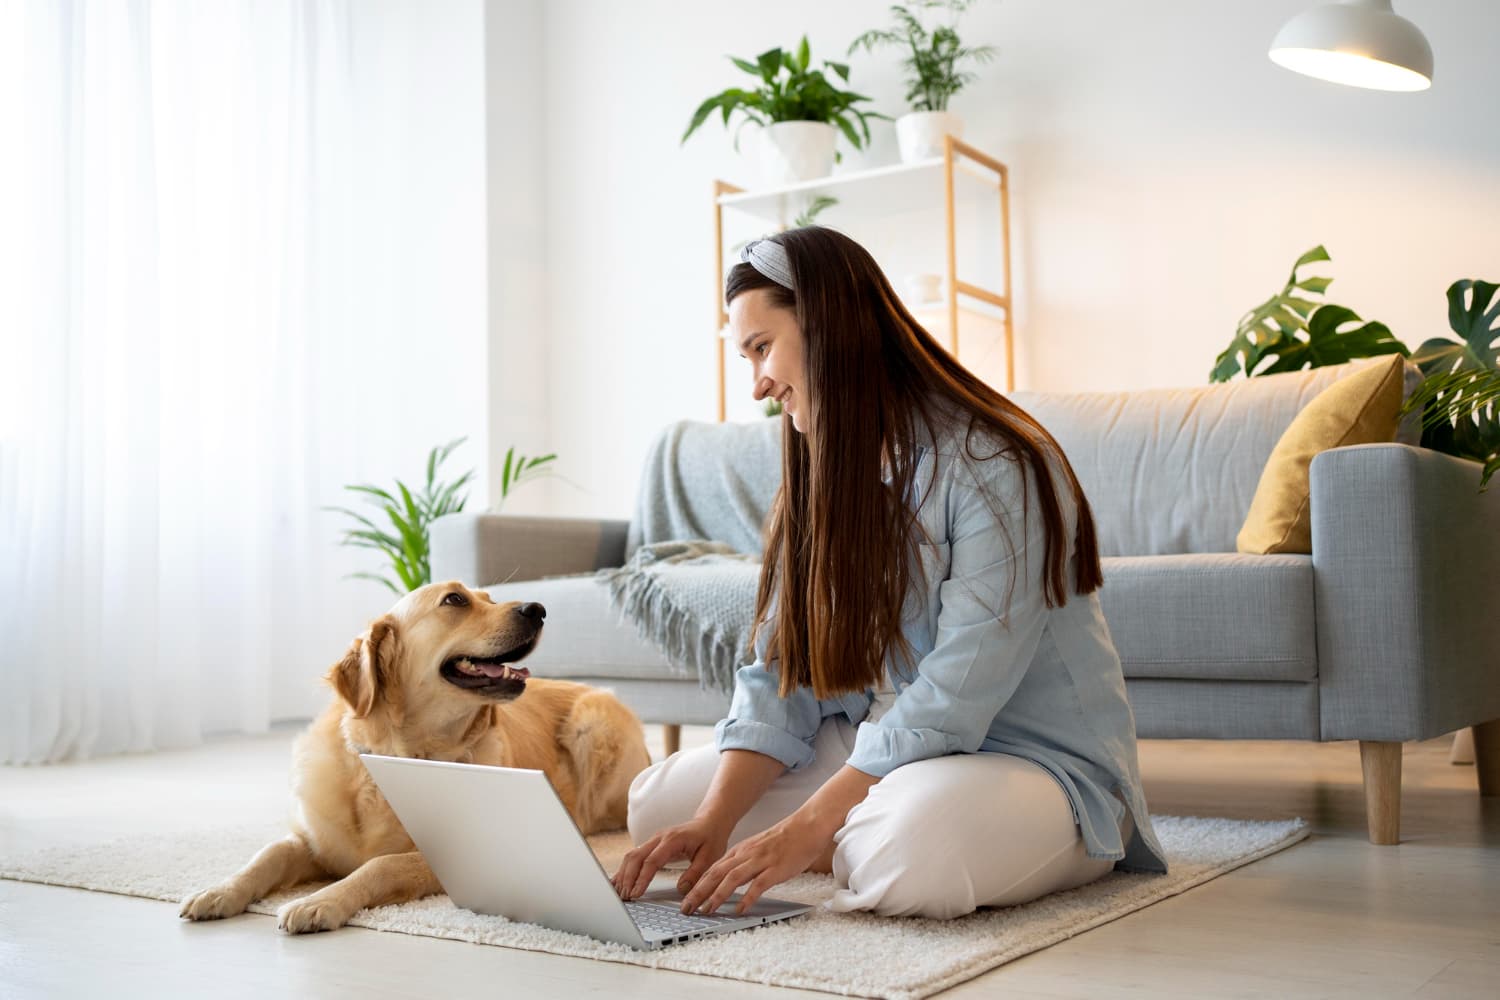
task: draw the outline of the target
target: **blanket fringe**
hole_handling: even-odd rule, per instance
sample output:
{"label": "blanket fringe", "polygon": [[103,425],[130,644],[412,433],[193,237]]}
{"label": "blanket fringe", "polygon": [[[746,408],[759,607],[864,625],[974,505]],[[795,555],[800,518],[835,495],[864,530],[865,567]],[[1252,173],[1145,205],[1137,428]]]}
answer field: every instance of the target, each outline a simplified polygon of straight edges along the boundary
{"label": "blanket fringe", "polygon": [[742,662],[742,652],[736,646],[736,637],[716,626],[702,621],[686,608],[676,604],[654,576],[635,565],[600,570],[596,578],[608,585],[612,604],[621,611],[621,619],[631,618],[640,637],[662,649],[672,667],[685,674],[696,672],[701,690],[710,688],[726,693],[732,693],[735,673]]}

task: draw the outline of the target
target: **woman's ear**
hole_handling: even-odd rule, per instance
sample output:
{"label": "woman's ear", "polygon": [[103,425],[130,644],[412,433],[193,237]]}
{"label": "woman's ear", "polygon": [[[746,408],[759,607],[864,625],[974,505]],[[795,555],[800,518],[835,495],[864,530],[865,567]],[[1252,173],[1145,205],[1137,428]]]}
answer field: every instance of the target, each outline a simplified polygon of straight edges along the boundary
{"label": "woman's ear", "polygon": [[352,708],[355,718],[366,718],[383,692],[388,671],[385,664],[393,656],[396,637],[396,623],[389,615],[370,625],[365,634],[355,639],[343,659],[331,668],[326,678],[335,691]]}

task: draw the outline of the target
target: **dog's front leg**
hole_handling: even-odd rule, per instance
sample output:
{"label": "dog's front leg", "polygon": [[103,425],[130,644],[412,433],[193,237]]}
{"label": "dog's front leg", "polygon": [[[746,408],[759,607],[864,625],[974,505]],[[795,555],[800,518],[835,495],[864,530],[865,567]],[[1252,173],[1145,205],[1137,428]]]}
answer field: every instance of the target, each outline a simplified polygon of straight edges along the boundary
{"label": "dog's front leg", "polygon": [[278,912],[278,925],[284,932],[297,933],[335,929],[344,925],[355,913],[364,908],[409,901],[442,891],[440,884],[419,852],[382,855],[372,858],[345,878],[302,899],[287,904]]}
{"label": "dog's front leg", "polygon": [[195,920],[219,919],[242,913],[252,901],[277,890],[321,877],[326,877],[327,873],[315,860],[308,846],[299,836],[289,836],[262,849],[244,869],[220,884],[191,895],[182,901],[179,917]]}

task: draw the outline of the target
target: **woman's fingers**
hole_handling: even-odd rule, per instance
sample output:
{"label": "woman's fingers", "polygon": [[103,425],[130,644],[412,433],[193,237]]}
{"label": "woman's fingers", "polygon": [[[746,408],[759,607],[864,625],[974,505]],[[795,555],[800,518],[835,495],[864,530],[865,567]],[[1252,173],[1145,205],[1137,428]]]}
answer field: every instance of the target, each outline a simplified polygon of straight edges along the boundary
{"label": "woman's fingers", "polygon": [[695,853],[689,866],[678,880],[677,887],[679,892],[686,894],[697,884],[700,878],[711,865],[718,860],[709,844],[705,842]]}
{"label": "woman's fingers", "polygon": [[702,906],[703,913],[716,913],[728,898],[741,886],[752,880],[769,866],[768,862],[758,859],[748,859],[730,870],[719,882]]}
{"label": "woman's fingers", "polygon": [[738,915],[744,915],[759,899],[767,890],[780,882],[770,869],[763,871],[752,880],[746,889],[737,910]]}
{"label": "woman's fingers", "polygon": [[626,888],[632,886],[644,860],[654,848],[661,838],[659,834],[650,838],[641,845],[627,852],[619,868],[611,880],[618,894],[624,897]]}
{"label": "woman's fingers", "polygon": [[644,859],[634,879],[630,884],[630,894],[624,898],[633,899],[639,897],[649,885],[652,879],[661,868],[672,861],[688,856],[688,851],[680,834],[668,833]]}

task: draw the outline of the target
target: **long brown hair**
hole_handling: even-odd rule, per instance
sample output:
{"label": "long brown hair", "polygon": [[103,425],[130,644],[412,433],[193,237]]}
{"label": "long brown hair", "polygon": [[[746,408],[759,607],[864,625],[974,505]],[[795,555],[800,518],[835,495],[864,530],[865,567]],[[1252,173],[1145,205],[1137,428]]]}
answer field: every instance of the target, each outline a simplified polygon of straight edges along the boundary
{"label": "long brown hair", "polygon": [[[1067,602],[1065,518],[1056,490],[1066,488],[1077,504],[1076,594],[1090,594],[1103,583],[1092,510],[1057,441],[1034,419],[956,361],[909,313],[870,254],[848,236],[817,226],[790,230],[773,238],[786,249],[796,294],[742,262],[732,269],[726,282],[726,302],[753,289],[767,289],[771,305],[793,310],[802,333],[811,419],[806,436],[784,418],[782,484],[769,511],[751,644],[764,624],[773,595],[778,603],[765,660],[779,659],[781,696],[808,685],[819,699],[870,687],[881,678],[888,649],[894,646],[909,663],[913,652],[902,631],[902,610],[911,581],[908,557],[916,543],[916,509],[905,502],[915,478],[917,420],[935,429],[950,417],[931,404],[968,417],[963,460],[1003,460],[1017,463],[1025,496],[1026,476],[1035,474],[1046,536],[1044,589],[1048,608]],[[968,439],[975,430],[987,431],[1002,446],[992,455],[970,455]],[[1000,530],[1014,551],[1005,516],[992,503]],[[1049,456],[1066,472],[1066,483],[1055,484]],[[882,483],[883,463],[889,459],[892,483]]]}

